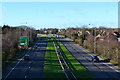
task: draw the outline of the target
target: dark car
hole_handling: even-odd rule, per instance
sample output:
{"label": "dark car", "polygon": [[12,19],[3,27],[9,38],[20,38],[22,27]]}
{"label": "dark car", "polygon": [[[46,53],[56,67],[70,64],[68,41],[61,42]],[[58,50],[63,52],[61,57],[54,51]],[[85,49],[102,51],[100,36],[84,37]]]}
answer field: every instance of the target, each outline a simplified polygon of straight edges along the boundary
{"label": "dark car", "polygon": [[92,61],[95,62],[100,62],[99,58],[95,55],[91,55]]}
{"label": "dark car", "polygon": [[37,49],[37,46],[34,46],[34,49]]}
{"label": "dark car", "polygon": [[25,55],[24,58],[24,60],[30,60],[30,55]]}

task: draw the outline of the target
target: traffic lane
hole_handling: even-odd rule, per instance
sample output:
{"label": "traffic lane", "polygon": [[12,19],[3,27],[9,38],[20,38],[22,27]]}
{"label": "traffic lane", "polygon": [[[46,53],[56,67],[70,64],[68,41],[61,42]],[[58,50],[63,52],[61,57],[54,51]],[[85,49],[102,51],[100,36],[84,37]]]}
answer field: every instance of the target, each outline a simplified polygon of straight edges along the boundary
{"label": "traffic lane", "polygon": [[38,53],[41,54],[41,57],[40,55],[38,56],[37,57],[37,53],[33,53],[36,54],[35,56],[34,54],[34,56],[32,60],[33,60],[33,61],[30,67],[30,69],[27,75],[26,74],[27,78],[41,78],[41,74],[42,76],[41,72],[43,72],[43,66],[44,62],[43,61],[45,60],[42,59],[44,55],[44,53]]}
{"label": "traffic lane", "polygon": [[14,61],[9,65],[3,68],[2,69],[2,77],[5,78],[5,77],[12,69],[22,58],[25,54],[29,53],[31,49],[27,49],[27,50],[23,52],[21,56],[19,56],[17,60]]}
{"label": "traffic lane", "polygon": [[[102,71],[92,64],[94,64],[85,59],[85,57],[83,55],[81,55],[75,52],[75,50],[74,51],[72,47],[70,51],[72,54],[81,64],[84,65],[89,71],[92,71],[92,74],[94,74],[97,78],[109,78],[108,76],[105,75],[105,73],[101,72]],[[76,54],[75,56],[74,54]],[[66,46],[67,47],[67,46]],[[75,53],[74,52],[75,52]]]}
{"label": "traffic lane", "polygon": [[26,74],[27,78],[31,79],[32,78],[36,79],[37,78],[41,79],[44,78],[43,71],[43,63],[44,65],[43,61],[36,61],[35,63],[35,60],[32,64],[28,74],[27,75]]}
{"label": "traffic lane", "polygon": [[[19,79],[17,78],[21,79],[24,79],[26,75],[29,71],[29,67],[32,65],[29,65],[33,62],[31,61],[22,61],[14,68],[16,69],[13,69],[9,76],[8,75],[7,79]],[[29,52],[31,56],[30,57],[32,60],[34,56],[33,51],[34,53],[34,51],[31,47],[31,50],[26,53],[28,53]],[[19,74],[20,73],[22,74]]]}
{"label": "traffic lane", "polygon": [[[86,58],[81,58],[80,56],[82,55],[77,55],[78,58],[77,59],[90,71],[98,78],[118,78],[118,74],[116,74],[116,72],[111,71],[109,68],[105,68],[107,67],[102,64],[95,63],[84,60]],[[98,68],[98,66],[99,66],[99,67]],[[108,72],[109,72],[109,73],[108,74]],[[113,76],[113,74],[114,74],[114,75]],[[117,75],[117,76],[116,77],[116,75]]]}
{"label": "traffic lane", "polygon": [[41,41],[45,39],[40,39],[42,40],[38,40],[38,42],[34,45],[37,46],[37,49],[32,49],[31,53],[30,51],[31,55],[30,53],[31,58],[30,56],[31,60],[32,60],[30,65],[26,73],[24,78],[31,79],[38,79],[39,77],[39,79],[43,78],[43,65],[44,61],[43,63],[44,59],[43,61],[44,58],[43,58],[45,54],[45,52],[41,52],[40,53],[41,49],[45,50],[47,45],[47,43],[41,43],[44,41]]}
{"label": "traffic lane", "polygon": [[[112,68],[110,68],[104,64],[101,63],[94,63],[95,65],[96,66],[99,67],[100,70],[104,71],[104,72],[107,72],[108,75],[112,76],[113,78],[116,78],[117,77],[118,78],[119,75],[117,74],[117,72],[114,73],[114,70]],[[90,59],[90,56],[86,54],[83,54],[84,56],[87,59],[88,57],[85,56],[89,56]],[[76,47],[73,46],[73,45],[71,45],[73,48],[77,49]],[[80,48],[78,47],[79,49],[78,50],[80,50]],[[83,53],[82,51],[81,52]],[[78,46],[78,45],[77,45]],[[89,60],[89,59],[88,59]],[[114,74],[114,75],[113,75]]]}
{"label": "traffic lane", "polygon": [[[114,77],[112,78],[119,78],[120,74],[119,72],[117,72],[111,68],[104,64],[102,63],[104,62],[99,62],[101,63],[94,63],[94,65],[99,67],[99,69],[107,73],[109,75]],[[91,61],[90,57],[91,59],[91,56],[89,55],[85,53],[87,52],[81,51],[83,54],[83,55],[86,59]],[[75,46],[77,47],[74,47],[75,45],[70,45],[75,49],[80,50],[81,49],[82,51],[82,49],[78,47],[78,45]],[[114,67],[112,64],[111,67]],[[79,49],[77,49],[77,48],[78,48]],[[79,53],[80,53],[80,52],[79,51]]]}
{"label": "traffic lane", "polygon": [[37,49],[32,50],[34,51],[33,55],[34,54],[32,61],[33,59],[33,61],[29,71],[27,75],[26,74],[26,78],[29,80],[30,79],[36,79],[34,80],[39,79],[41,80],[44,79],[44,58],[47,45],[47,41],[45,38],[40,40],[46,40],[44,41],[38,41],[37,45]]}
{"label": "traffic lane", "polygon": [[8,77],[7,79],[15,79],[13,78],[17,79],[21,78],[19,79],[24,79],[26,73],[29,67],[29,65],[32,63],[27,62],[29,63],[22,64],[24,63],[20,63],[23,65],[19,66],[21,65],[17,65],[20,67],[15,68]]}
{"label": "traffic lane", "polygon": [[[32,62],[32,60],[27,61],[26,62],[22,56],[21,60],[22,59],[20,63],[17,63],[19,64],[15,67],[7,78],[8,79],[24,79],[26,75],[26,73],[27,73]],[[30,50],[26,50],[28,51],[25,53],[30,55],[30,59],[32,59],[34,54],[33,53],[32,55],[33,51],[32,49],[28,49]]]}
{"label": "traffic lane", "polygon": [[[106,65],[99,63],[92,63],[91,65],[90,59],[86,59],[86,56],[90,58],[89,55],[85,54],[83,54],[83,52],[80,47],[79,48],[77,44],[77,47],[75,46],[76,44],[73,43],[75,42],[65,41],[60,41],[64,43],[64,44],[73,55],[75,57],[85,66],[90,70],[93,72],[94,72],[94,73],[96,76],[102,78],[100,77],[105,78],[118,78],[119,76],[116,71],[115,73],[113,69],[112,71],[112,69],[107,67]],[[110,73],[105,73],[105,72],[109,72]],[[96,74],[97,72],[97,76]],[[103,76],[100,76],[101,75]]]}
{"label": "traffic lane", "polygon": [[[119,74],[116,72],[111,68],[110,68],[104,64],[100,63],[94,63],[94,65],[98,67],[101,71],[105,71],[103,72],[105,73],[111,77],[112,78],[119,78]],[[82,53],[79,54],[82,54],[83,53],[83,57],[85,57],[87,59],[86,55],[87,56],[89,56],[90,59],[90,56],[84,53],[81,51]],[[73,48],[75,49],[73,50],[77,49],[75,46],[71,45],[72,47]],[[80,50],[79,48],[78,50]]]}
{"label": "traffic lane", "polygon": [[[5,79],[10,79],[17,78],[15,79],[19,78],[23,78],[25,73],[26,73],[27,69],[28,68],[30,63],[28,61],[24,61],[23,59],[23,55],[21,58],[16,61],[15,60],[12,64],[11,63],[12,67],[11,66],[9,70],[9,68],[5,70],[4,69],[2,76],[3,74],[2,78]],[[28,54],[31,50],[32,49],[29,49],[25,51],[24,54]],[[20,76],[16,76],[18,75],[19,74],[19,75]],[[23,74],[20,74],[19,73],[21,73]],[[21,69],[22,67],[22,71]],[[18,62],[17,63],[17,61],[18,61]],[[23,67],[23,65],[24,65],[24,66]],[[8,70],[10,71],[7,71]]]}

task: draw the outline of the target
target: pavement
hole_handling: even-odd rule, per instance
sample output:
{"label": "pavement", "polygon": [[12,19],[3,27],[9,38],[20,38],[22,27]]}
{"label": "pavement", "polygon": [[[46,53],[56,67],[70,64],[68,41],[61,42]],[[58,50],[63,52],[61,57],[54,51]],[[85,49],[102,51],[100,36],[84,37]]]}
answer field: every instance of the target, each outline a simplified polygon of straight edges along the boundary
{"label": "pavement", "polygon": [[[1,80],[40,80],[44,79],[44,58],[46,50],[47,44],[47,39],[43,38],[44,37],[39,37],[39,39],[35,45],[30,48],[23,53],[24,54],[29,54],[30,56],[30,60],[28,61],[23,60],[24,55],[20,57],[20,58],[15,61],[5,69],[3,69],[2,73],[2,77],[3,79]],[[32,47],[37,46],[37,48],[35,49]]]}
{"label": "pavement", "polygon": [[64,44],[69,51],[82,65],[86,67],[86,69],[88,69],[89,70],[91,74],[93,74],[94,77],[95,75],[96,80],[120,80],[120,68],[117,68],[113,65],[111,63],[105,62],[101,60],[102,61],[98,63],[96,62],[92,62],[91,59],[91,55],[93,54],[87,51],[83,48],[79,46],[74,42],[71,41],[67,39],[61,39],[60,41]]}

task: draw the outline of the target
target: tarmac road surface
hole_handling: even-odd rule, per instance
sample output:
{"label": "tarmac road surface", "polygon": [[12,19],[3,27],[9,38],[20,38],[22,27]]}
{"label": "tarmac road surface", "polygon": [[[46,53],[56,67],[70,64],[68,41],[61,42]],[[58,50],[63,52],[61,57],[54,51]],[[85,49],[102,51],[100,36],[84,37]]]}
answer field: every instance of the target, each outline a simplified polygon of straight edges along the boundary
{"label": "tarmac road surface", "polygon": [[[27,61],[24,61],[22,58],[24,57],[21,57],[17,60],[12,63],[13,65],[9,68],[5,70],[3,68],[3,75],[2,73],[3,79],[1,80],[41,80],[45,78],[44,75],[44,58],[46,50],[47,44],[48,43],[47,39],[43,38],[44,37],[39,37],[39,39],[37,43],[25,52],[25,54],[29,54],[31,60]],[[100,63],[92,62],[91,60],[91,56],[90,58],[91,53],[86,51],[84,50],[86,49],[84,49],[73,42],[69,40],[65,39],[61,39],[60,41],[62,42],[75,58],[91,72],[91,74],[93,74],[96,78],[96,80],[120,80],[119,78],[120,76],[120,69],[115,68],[112,64],[110,64],[103,62],[98,62]],[[35,49],[32,47],[37,46],[37,48]]]}
{"label": "tarmac road surface", "polygon": [[[5,71],[3,69],[3,76],[2,74],[3,79],[1,80],[42,80],[44,77],[44,72],[43,74],[44,70],[43,72],[44,68],[44,58],[46,50],[47,44],[47,39],[46,39],[42,37],[37,38],[39,39],[37,43],[35,43],[35,45],[30,48],[32,49],[27,50],[25,54],[29,54],[30,56],[30,60],[28,61],[24,61],[22,56],[18,61],[13,62],[13,64],[16,64],[10,69],[9,67],[9,71],[7,68]],[[37,46],[37,48],[35,49],[32,47]]]}
{"label": "tarmac road surface", "polygon": [[111,64],[109,62],[109,64],[104,62],[103,63],[101,59],[101,62],[97,63],[98,62],[92,62],[91,59],[90,55],[93,54],[84,50],[86,49],[84,49],[73,42],[67,39],[61,39],[60,41],[62,42],[71,53],[76,59],[90,71],[96,78],[98,80],[98,79],[103,80],[120,80],[120,69],[118,68],[117,68]]}

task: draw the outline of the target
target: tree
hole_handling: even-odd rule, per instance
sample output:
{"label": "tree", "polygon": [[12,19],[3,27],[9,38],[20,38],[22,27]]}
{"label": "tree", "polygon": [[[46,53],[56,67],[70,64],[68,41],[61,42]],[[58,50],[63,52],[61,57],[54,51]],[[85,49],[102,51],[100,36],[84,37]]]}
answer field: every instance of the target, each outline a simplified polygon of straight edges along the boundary
{"label": "tree", "polygon": [[72,36],[74,41],[76,41],[74,40],[78,38],[78,34],[77,33],[73,33]]}
{"label": "tree", "polygon": [[81,34],[80,37],[82,45],[85,39],[86,41],[86,36],[88,35],[85,34]]}
{"label": "tree", "polygon": [[20,27],[22,26],[15,27],[11,27],[7,25],[8,26],[4,25],[2,28],[3,31],[2,36],[2,54],[3,58],[2,56],[3,63],[8,60],[15,56],[16,51],[18,50],[19,40],[20,36],[28,36],[30,40],[30,44],[34,43],[32,42],[36,39],[37,33],[36,35],[36,30],[32,28],[26,27]]}

